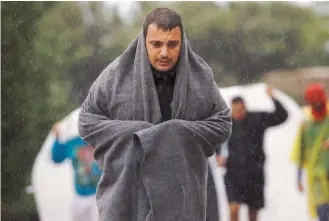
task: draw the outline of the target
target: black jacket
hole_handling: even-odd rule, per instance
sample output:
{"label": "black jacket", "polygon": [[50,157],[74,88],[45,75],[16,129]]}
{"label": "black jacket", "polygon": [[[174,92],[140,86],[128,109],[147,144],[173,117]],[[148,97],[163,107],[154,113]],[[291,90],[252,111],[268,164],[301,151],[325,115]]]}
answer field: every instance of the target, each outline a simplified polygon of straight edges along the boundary
{"label": "black jacket", "polygon": [[[275,110],[273,113],[267,112],[248,112],[246,117],[241,121],[233,121],[232,133],[227,143],[228,145],[228,151],[229,155],[227,160],[226,167],[228,171],[242,170],[244,171],[248,170],[263,169],[265,161],[265,155],[263,147],[265,130],[270,127],[279,125],[284,122],[288,118],[288,114],[280,102],[275,99],[273,99],[275,106]],[[220,150],[221,146],[216,148],[216,153],[220,155]]]}
{"label": "black jacket", "polygon": [[153,71],[153,75],[156,88],[158,96],[161,113],[161,122],[167,121],[171,119],[172,109],[171,105],[173,98],[174,89],[175,83],[175,72],[160,73],[154,70]]}

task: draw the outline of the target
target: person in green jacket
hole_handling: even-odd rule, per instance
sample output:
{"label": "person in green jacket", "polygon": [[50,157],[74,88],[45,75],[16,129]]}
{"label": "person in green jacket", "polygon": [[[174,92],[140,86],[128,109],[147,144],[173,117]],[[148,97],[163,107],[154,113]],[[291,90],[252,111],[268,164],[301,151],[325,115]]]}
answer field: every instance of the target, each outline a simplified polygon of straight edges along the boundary
{"label": "person in green jacket", "polygon": [[300,192],[304,192],[304,187],[302,181],[302,169],[304,166],[308,168],[309,199],[312,206],[316,211],[319,221],[329,221],[329,109],[327,103],[327,97],[324,88],[318,84],[312,84],[305,90],[305,99],[309,106],[309,117],[304,121],[300,131],[299,142],[300,153],[298,173],[298,187]]}

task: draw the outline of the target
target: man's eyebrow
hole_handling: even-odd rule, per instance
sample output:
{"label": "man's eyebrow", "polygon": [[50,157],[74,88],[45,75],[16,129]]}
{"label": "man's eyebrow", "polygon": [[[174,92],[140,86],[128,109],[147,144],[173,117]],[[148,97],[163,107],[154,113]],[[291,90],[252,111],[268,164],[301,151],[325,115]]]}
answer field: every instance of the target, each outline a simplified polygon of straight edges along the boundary
{"label": "man's eyebrow", "polygon": [[[157,40],[150,40],[150,42],[161,42],[163,41]],[[179,42],[179,40],[168,40],[168,42]]]}

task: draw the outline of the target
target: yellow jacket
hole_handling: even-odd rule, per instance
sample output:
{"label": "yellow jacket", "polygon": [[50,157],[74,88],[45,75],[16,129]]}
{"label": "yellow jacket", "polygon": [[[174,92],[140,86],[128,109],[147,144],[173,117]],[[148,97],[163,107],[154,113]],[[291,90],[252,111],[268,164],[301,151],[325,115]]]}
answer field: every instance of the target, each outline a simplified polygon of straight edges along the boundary
{"label": "yellow jacket", "polygon": [[[300,127],[296,138],[294,144],[291,154],[291,161],[297,164],[299,163],[300,155],[301,138],[302,130],[302,124]],[[316,218],[316,208],[314,200],[312,194],[310,194],[310,189],[309,187],[307,191],[308,199],[308,203],[309,211],[311,215],[312,218]],[[313,184],[311,176],[312,178],[313,176],[312,171],[310,168],[312,163],[309,161],[305,160],[303,165],[303,168],[307,169],[307,175],[308,187],[312,186]],[[302,108],[303,112],[304,115],[307,120],[313,120],[313,117],[311,113],[311,108],[310,106],[306,106]],[[327,104],[328,110],[329,108],[329,101]]]}

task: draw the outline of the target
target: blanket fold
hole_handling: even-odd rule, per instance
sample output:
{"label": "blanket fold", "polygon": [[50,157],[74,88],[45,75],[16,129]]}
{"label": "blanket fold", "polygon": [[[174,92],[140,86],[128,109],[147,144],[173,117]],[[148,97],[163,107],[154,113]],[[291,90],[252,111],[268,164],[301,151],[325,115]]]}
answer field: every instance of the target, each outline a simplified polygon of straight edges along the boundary
{"label": "blanket fold", "polygon": [[95,148],[95,158],[103,170],[103,175],[99,183],[97,194],[97,203],[99,210],[100,221],[123,221],[127,220],[148,221],[160,220],[165,221],[204,221],[206,217],[207,197],[206,191],[208,171],[207,158],[213,154],[215,146],[226,141],[231,133],[231,114],[216,85],[211,68],[198,56],[192,51],[183,32],[180,60],[177,67],[172,113],[172,120],[161,123],[161,113],[151,69],[146,52],[144,35],[142,30],[140,35],[135,39],[125,52],[108,66],[93,84],[87,97],[81,108],[79,119],[79,132],[83,139]]}

